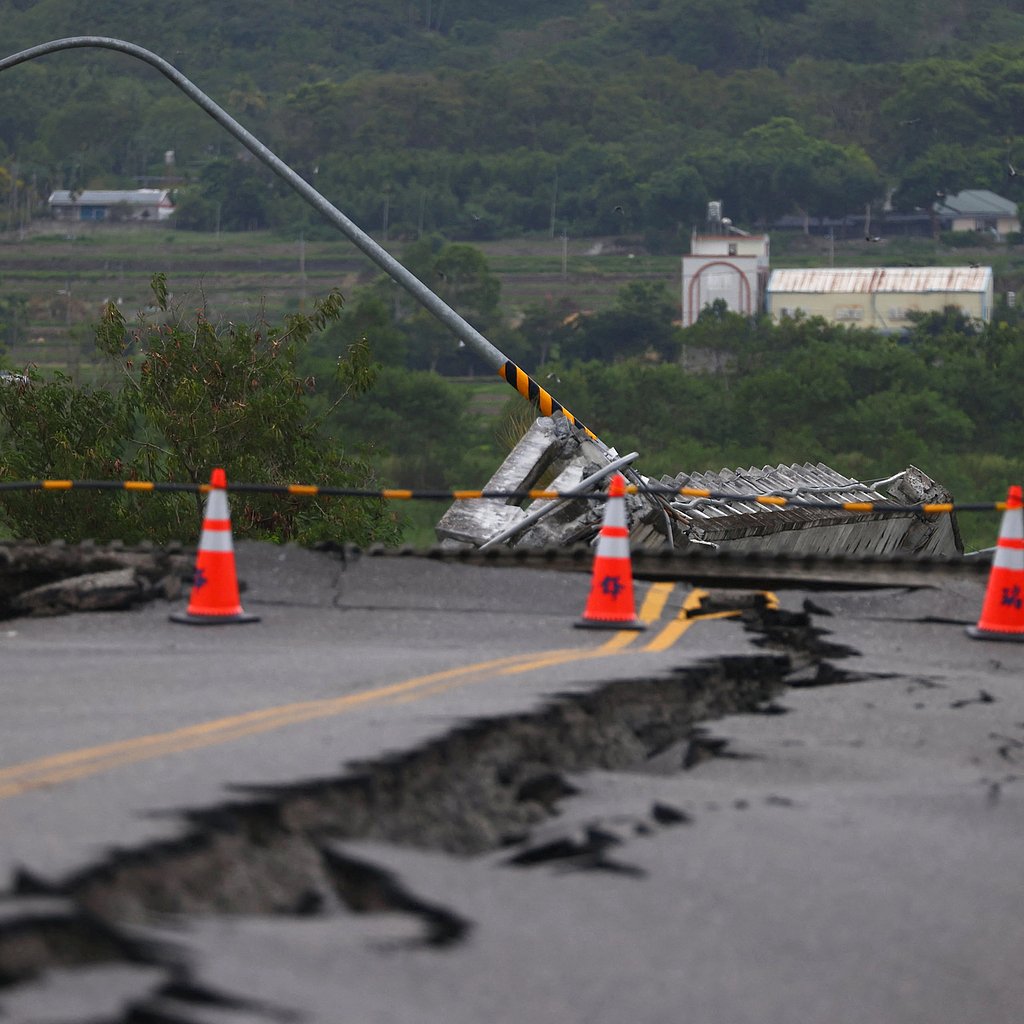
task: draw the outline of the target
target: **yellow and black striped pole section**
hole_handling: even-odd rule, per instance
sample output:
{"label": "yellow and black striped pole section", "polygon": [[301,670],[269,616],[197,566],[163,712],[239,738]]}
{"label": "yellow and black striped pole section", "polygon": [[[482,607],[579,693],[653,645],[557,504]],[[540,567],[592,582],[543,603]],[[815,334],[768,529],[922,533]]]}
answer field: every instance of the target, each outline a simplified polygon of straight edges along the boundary
{"label": "yellow and black striped pole section", "polygon": [[599,438],[584,424],[567,409],[555,400],[552,395],[548,392],[512,361],[507,360],[499,370],[499,375],[525,398],[538,407],[543,415],[550,416],[560,411],[570,423],[582,431],[591,439],[603,446]]}

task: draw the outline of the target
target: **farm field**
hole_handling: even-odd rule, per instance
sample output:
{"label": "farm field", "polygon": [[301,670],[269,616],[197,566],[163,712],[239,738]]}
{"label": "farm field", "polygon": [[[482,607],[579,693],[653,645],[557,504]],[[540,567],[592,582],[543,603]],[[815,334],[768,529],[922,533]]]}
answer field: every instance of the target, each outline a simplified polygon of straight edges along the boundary
{"label": "farm field", "polygon": [[[149,227],[133,228],[48,223],[22,239],[10,234],[0,237],[0,293],[26,297],[29,323],[19,325],[20,343],[8,346],[7,359],[13,366],[29,363],[77,373],[83,356],[88,360],[89,329],[106,301],[115,300],[129,318],[149,303],[149,279],[154,272],[166,273],[173,300],[186,308],[205,305],[212,318],[252,319],[264,312],[270,320],[309,306],[313,299],[337,287],[347,296],[372,282],[381,272],[347,240],[302,240],[268,232],[204,234]],[[502,284],[502,304],[509,317],[529,306],[569,295],[582,309],[602,309],[611,304],[619,287],[637,278],[665,281],[671,287],[677,279],[679,262],[676,256],[651,256],[609,240],[569,240],[564,252],[561,238],[478,244]],[[393,243],[386,247],[400,260],[402,244]]]}
{"label": "farm field", "polygon": [[[92,356],[91,328],[106,301],[115,300],[129,319],[150,302],[149,279],[156,272],[166,273],[173,302],[186,309],[204,306],[213,319],[252,320],[264,313],[269,320],[309,307],[314,299],[337,287],[347,298],[382,273],[346,239],[305,239],[276,232],[200,233],[145,226],[40,223],[22,238],[12,232],[0,236],[0,295],[25,297],[28,323],[16,325],[19,340],[7,346],[6,359],[11,366],[33,365],[78,375],[89,372]],[[501,282],[503,314],[512,321],[527,308],[566,299],[579,310],[599,311],[612,305],[619,290],[632,280],[662,281],[673,295],[679,287],[680,254],[650,254],[637,238],[569,238],[540,236],[475,243]],[[946,265],[982,262],[995,267],[997,293],[1024,288],[1024,247],[955,249],[926,238],[893,238],[880,247],[858,239],[829,241],[821,237],[779,232],[772,235],[772,266]],[[385,246],[401,261],[404,243],[390,242]]]}

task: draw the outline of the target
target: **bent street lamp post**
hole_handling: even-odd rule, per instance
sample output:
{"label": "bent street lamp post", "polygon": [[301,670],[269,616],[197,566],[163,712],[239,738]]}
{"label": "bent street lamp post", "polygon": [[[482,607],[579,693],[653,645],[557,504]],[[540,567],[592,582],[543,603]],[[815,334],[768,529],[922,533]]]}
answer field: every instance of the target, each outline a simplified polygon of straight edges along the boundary
{"label": "bent street lamp post", "polygon": [[92,36],[76,36],[51,41],[27,49],[0,60],[0,72],[22,63],[57,51],[78,48],[103,48],[125,53],[150,64],[180,89],[324,217],[346,235],[361,251],[407,291],[524,397],[536,403],[543,414],[549,416],[561,411],[567,419],[607,452],[607,447],[582,423],[456,312],[307,182],[187,78],[160,56],[138,45],[116,38]]}

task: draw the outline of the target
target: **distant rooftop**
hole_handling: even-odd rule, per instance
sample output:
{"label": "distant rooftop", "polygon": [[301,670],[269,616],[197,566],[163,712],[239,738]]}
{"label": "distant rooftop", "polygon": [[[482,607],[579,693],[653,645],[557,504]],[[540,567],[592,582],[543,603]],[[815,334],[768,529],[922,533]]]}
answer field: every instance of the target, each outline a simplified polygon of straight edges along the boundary
{"label": "distant rooftop", "polygon": [[965,190],[947,197],[943,201],[934,203],[934,210],[940,216],[985,216],[1016,217],[1018,212],[1017,204],[988,190],[980,189],[976,190]]}
{"label": "distant rooftop", "polygon": [[80,191],[60,190],[54,191],[49,198],[50,205],[100,205],[104,206],[124,204],[129,205],[154,205],[168,199],[168,189],[136,189],[134,190],[84,190]]}
{"label": "distant rooftop", "polygon": [[992,267],[893,267],[871,268],[780,268],[772,272],[767,289],[769,293],[899,293],[952,292],[985,293],[991,287]]}

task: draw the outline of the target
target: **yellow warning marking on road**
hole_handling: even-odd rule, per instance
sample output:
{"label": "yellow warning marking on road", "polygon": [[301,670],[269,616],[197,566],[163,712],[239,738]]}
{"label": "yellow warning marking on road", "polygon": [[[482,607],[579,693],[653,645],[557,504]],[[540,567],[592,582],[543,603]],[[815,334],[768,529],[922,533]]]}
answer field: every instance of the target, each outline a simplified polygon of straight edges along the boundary
{"label": "yellow warning marking on road", "polygon": [[[641,622],[652,623],[660,618],[668,598],[675,585],[671,583],[654,583],[648,589],[637,617]],[[639,634],[634,630],[615,630],[612,636],[596,649],[580,649],[576,656],[580,660],[607,656],[621,651],[632,644]],[[523,668],[511,668],[503,670],[500,674],[507,675],[526,670],[552,667],[574,659],[566,656],[566,652],[550,652],[539,656]]]}
{"label": "yellow warning marking on road", "polygon": [[109,769],[168,754],[177,753],[254,735],[289,725],[340,714],[351,709],[430,686],[446,679],[495,670],[533,655],[516,655],[428,674],[400,682],[340,697],[293,703],[227,717],[177,729],[50,756],[0,769],[0,799],[93,774]]}
{"label": "yellow warning marking on road", "polygon": [[[709,595],[707,591],[695,587],[686,598],[676,619],[667,624],[665,628],[644,647],[644,651],[658,652],[663,651],[674,644],[695,622],[740,617],[743,612],[740,608],[697,614],[693,614],[701,605],[702,600]],[[758,591],[763,596],[766,610],[779,610],[780,604],[777,594],[770,591]]]}
{"label": "yellow warning marking on road", "polygon": [[700,607],[703,597],[707,596],[708,592],[699,588],[694,588],[687,596],[676,618],[667,624],[663,630],[648,643],[644,646],[643,650],[649,652],[662,652],[674,644],[697,620],[689,616],[690,612]]}
{"label": "yellow warning marking on road", "polygon": [[618,648],[606,649],[609,642],[596,649],[581,648],[564,651],[549,652],[521,665],[505,668],[498,671],[497,675],[513,675],[523,672],[552,667],[572,661],[581,661],[604,657],[617,652]]}
{"label": "yellow warning marking on road", "polygon": [[[296,702],[212,720],[185,727],[48,756],[0,769],[0,800],[93,775],[118,767],[240,739],[292,725],[335,716],[366,705],[411,700],[477,681],[471,677],[518,674],[575,661],[585,661],[614,655],[624,650],[637,634],[632,631],[618,631],[598,648],[568,648],[537,654],[514,655],[444,670],[339,697]],[[676,618],[641,650],[655,652],[667,650],[697,620],[733,616],[736,612],[726,611],[690,617],[688,613],[698,608],[707,592],[696,588],[688,594]],[[646,622],[658,620],[675,584],[660,583],[650,586],[639,615]],[[766,598],[777,602],[775,595],[766,593]]]}
{"label": "yellow warning marking on road", "polygon": [[[532,671],[539,667],[599,657],[611,652],[581,648],[571,648],[550,651],[540,658],[529,655],[516,656],[521,660],[518,664],[514,663],[497,671],[497,675],[514,675]],[[462,678],[441,682],[429,687],[396,697],[388,701],[389,704],[406,704],[471,684],[479,680]]]}
{"label": "yellow warning marking on road", "polygon": [[638,616],[640,620],[646,623],[656,622],[660,618],[669,597],[675,586],[675,583],[655,582],[649,587],[644,597]]}

